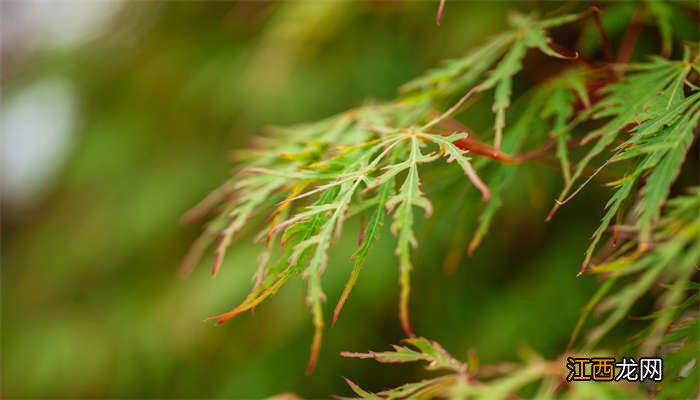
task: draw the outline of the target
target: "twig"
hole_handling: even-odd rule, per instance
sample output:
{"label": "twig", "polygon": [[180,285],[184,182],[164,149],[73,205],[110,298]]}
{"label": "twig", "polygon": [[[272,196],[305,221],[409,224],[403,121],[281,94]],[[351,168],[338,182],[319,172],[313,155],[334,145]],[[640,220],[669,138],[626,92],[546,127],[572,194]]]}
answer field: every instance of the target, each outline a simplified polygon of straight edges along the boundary
{"label": "twig", "polygon": [[642,28],[644,13],[644,8],[640,7],[636,9],[618,51],[616,62],[619,64],[625,64],[629,61]]}
{"label": "twig", "polygon": [[481,89],[481,84],[475,86],[459,99],[460,100],[442,114],[429,122],[418,130],[424,131],[431,127],[432,127],[439,123],[443,120],[451,115],[455,112],[475,93],[479,92]]}
{"label": "twig", "polygon": [[[486,157],[500,162],[506,164],[519,164],[526,161],[544,156],[551,153],[556,148],[556,141],[551,139],[541,147],[537,149],[523,153],[514,155],[510,155],[502,152],[487,144],[486,144],[475,138],[470,133],[470,135],[455,142],[456,146],[463,150],[469,151],[470,153]],[[578,147],[581,143],[581,138],[572,138],[567,143],[567,147]]]}
{"label": "twig", "polygon": [[597,4],[598,2],[594,0],[593,2],[592,11],[593,17],[599,36],[601,42],[601,46],[605,55],[607,61],[612,61],[614,57],[613,54],[611,45],[609,40],[607,36],[603,25],[600,16],[601,11]]}

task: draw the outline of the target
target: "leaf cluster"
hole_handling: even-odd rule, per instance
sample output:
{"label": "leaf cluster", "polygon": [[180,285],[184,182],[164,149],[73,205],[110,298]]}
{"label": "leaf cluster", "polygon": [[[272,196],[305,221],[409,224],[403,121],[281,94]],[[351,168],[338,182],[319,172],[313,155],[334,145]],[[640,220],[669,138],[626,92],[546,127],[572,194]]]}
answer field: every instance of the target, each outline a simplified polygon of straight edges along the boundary
{"label": "leaf cluster", "polygon": [[[433,165],[442,178],[458,170],[480,194],[485,203],[468,247],[470,254],[479,246],[523,162],[552,154],[562,174],[563,188],[548,218],[612,166],[623,173],[606,184],[613,191],[583,259],[581,271],[604,277],[601,287],[584,309],[570,342],[571,351],[587,318],[595,310],[604,320],[588,331],[581,352],[599,351],[599,342],[629,313],[633,305],[660,285],[664,287],[648,328],[633,341],[642,357],[664,352],[672,361],[668,370],[676,377],[685,378],[697,352],[697,283],[693,281],[700,258],[700,188],[667,202],[695,136],[700,116],[700,89],[695,82],[700,71],[697,46],[687,45],[680,60],[652,56],[648,61],[628,64],[602,63],[574,63],[520,96],[516,102],[520,112],[506,118],[512,102],[514,76],[522,70],[525,53],[533,48],[551,57],[574,60],[580,55],[555,44],[547,30],[599,15],[597,9],[546,19],[514,14],[511,18],[512,30],[496,36],[461,59],[451,60],[402,86],[402,95],[393,101],[359,107],[315,123],[273,130],[272,134],[259,139],[254,149],[237,154],[242,167],[237,174],[184,217],[195,220],[218,205],[218,215],[210,222],[183,262],[182,271],[189,272],[207,247],[218,239],[214,275],[233,240],[255,221],[265,221],[255,240],[265,243],[252,291],[235,309],[210,318],[220,323],[254,308],[281,289],[289,279],[300,277],[307,281],[306,299],[312,314],[314,334],[307,371],[314,369],[320,349],[325,322],[322,276],[329,264],[329,249],[342,234],[345,223],[353,217],[363,222],[358,246],[352,258],[353,268],[333,312],[334,323],[353,289],[372,247],[386,224],[395,239],[399,273],[399,319],[408,338],[405,346],[395,346],[393,352],[345,353],[349,357],[374,359],[380,362],[426,361],[429,369],[447,370],[446,375],[373,394],[348,381],[359,398],[502,398],[540,381],[537,397],[548,398],[560,385],[562,360],[548,361],[531,356],[519,368],[496,374],[494,379],[478,379],[470,368],[447,353],[439,344],[414,335],[409,319],[412,255],[419,243],[416,232],[418,211],[428,218],[434,210],[424,184],[425,170]],[[492,93],[492,146],[454,118],[478,94]],[[673,34],[669,20],[673,7],[653,0],[643,7],[658,23],[664,55],[671,54]],[[577,398],[618,395],[587,385],[566,390],[564,397]],[[686,378],[663,384],[668,393],[690,395],[695,390]],[[443,100],[464,93],[452,106],[441,112]],[[610,231],[612,238],[605,248],[599,249],[601,240]]]}
{"label": "leaf cluster", "polygon": [[[374,400],[385,399],[430,399],[437,398],[455,400],[486,399],[503,399],[530,387],[535,391],[527,398],[540,399],[548,399],[561,387],[566,378],[565,358],[547,360],[529,351],[524,354],[520,363],[503,363],[495,365],[480,367],[473,356],[470,365],[457,360],[443,349],[438,343],[421,337],[403,340],[408,346],[393,346],[393,351],[360,353],[343,352],[343,356],[352,358],[371,359],[381,363],[427,362],[426,369],[442,371],[436,377],[373,393],[368,391],[346,378],[345,380],[358,399]],[[634,390],[624,391],[615,386],[575,382],[567,385],[562,398],[569,399],[614,398],[633,398],[642,394]]]}
{"label": "leaf cluster", "polygon": [[[487,202],[491,197],[491,191],[477,173],[466,153],[469,134],[465,131],[446,130],[440,125],[462,106],[472,93],[494,90],[496,121],[494,127],[494,146],[488,151],[500,154],[501,137],[505,122],[505,110],[510,104],[512,78],[522,67],[522,60],[528,48],[536,48],[550,56],[566,58],[553,48],[545,29],[579,20],[586,12],[542,20],[520,15],[512,16],[513,31],[493,40],[458,62],[458,68],[452,63],[408,84],[404,89],[411,93],[389,103],[365,105],[316,123],[275,130],[272,135],[260,139],[256,149],[241,153],[239,159],[245,166],[228,182],[192,210],[185,218],[191,221],[220,203],[221,211],[191,248],[180,270],[188,273],[207,247],[219,237],[212,274],[216,274],[232,241],[253,217],[266,216],[268,226],[255,237],[266,244],[251,293],[234,310],[209,318],[221,323],[255,307],[274,294],[292,277],[303,277],[307,282],[307,302],[311,310],[315,330],[309,367],[313,370],[320,347],[325,321],[323,310],[325,298],[321,277],[328,264],[328,251],[333,242],[341,236],[345,220],[357,216],[367,216],[359,246],[353,257],[353,269],[334,310],[334,322],[357,280],[371,245],[378,237],[387,218],[391,218],[390,231],[396,238],[396,252],[399,262],[399,315],[403,329],[409,337],[413,335],[409,320],[411,252],[418,245],[415,232],[415,209],[421,209],[426,217],[432,213],[432,204],[423,191],[420,171],[428,164],[455,163]],[[467,70],[474,79],[483,78],[482,82],[443,114],[436,114],[432,106],[442,95],[456,88],[436,88]],[[546,111],[560,124],[570,114],[573,97],[564,95],[562,100],[568,107]],[[516,150],[519,136],[525,135],[530,119],[515,126],[519,131],[506,140],[505,148]],[[489,214],[494,212],[501,200],[490,201],[477,236],[481,237],[488,227]],[[549,86],[557,93],[571,89],[582,92],[580,84],[570,83],[566,88],[561,80]],[[495,187],[503,186],[507,173],[497,172],[493,178]],[[488,73],[484,72],[492,65],[496,66]]]}

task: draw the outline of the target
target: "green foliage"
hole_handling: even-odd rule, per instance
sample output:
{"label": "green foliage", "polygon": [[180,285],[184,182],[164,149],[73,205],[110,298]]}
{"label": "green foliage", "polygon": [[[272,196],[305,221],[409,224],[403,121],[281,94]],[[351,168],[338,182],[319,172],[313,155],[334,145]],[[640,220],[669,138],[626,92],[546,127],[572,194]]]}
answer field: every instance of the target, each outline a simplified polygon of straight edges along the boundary
{"label": "green foliage", "polygon": [[[506,155],[520,152],[528,139],[540,141],[542,136],[549,136],[549,142],[541,148],[546,149],[554,143],[556,147],[556,155],[560,162],[564,183],[570,182],[570,167],[568,145],[572,131],[590,115],[590,100],[585,85],[592,72],[582,68],[574,67],[565,70],[559,75],[544,82],[531,93],[524,96],[525,107],[507,133],[502,148]],[[517,174],[518,169],[515,165],[527,159],[527,157],[511,159],[504,163],[496,163],[492,171],[486,171],[488,175],[485,179],[492,193],[492,197],[483,210],[476,229],[469,245],[469,252],[473,253],[488,231],[493,217],[502,204],[502,196],[504,191],[511,183]],[[578,102],[584,109],[574,117],[574,108]]]}
{"label": "green foliage", "polygon": [[[653,239],[653,249],[641,254],[628,242],[623,243],[607,262],[598,265],[590,272],[607,275],[606,281],[586,307],[571,340],[575,340],[578,332],[590,312],[597,308],[597,314],[604,314],[603,321],[588,331],[583,350],[589,351],[595,347],[601,339],[629,313],[633,305],[656,284],[663,284],[663,289],[657,300],[657,310],[645,318],[651,320],[649,326],[636,337],[633,343],[641,357],[653,356],[665,342],[665,353],[672,357],[666,382],[676,382],[682,377],[680,369],[692,362],[697,355],[698,347],[697,317],[693,315],[697,309],[698,303],[697,283],[692,281],[700,259],[700,188],[694,186],[686,195],[675,198],[668,202],[665,215],[657,225]],[[693,387],[683,383],[685,392],[671,391],[681,398],[692,397]]]}
{"label": "green foliage", "polygon": [[[317,358],[324,326],[323,303],[325,299],[321,277],[328,263],[328,251],[333,241],[341,235],[344,222],[354,215],[370,214],[364,237],[355,255],[353,270],[333,314],[335,322],[357,279],[371,245],[388,215],[394,213],[390,231],[397,237],[396,254],[399,260],[399,281],[400,285],[399,316],[406,335],[413,335],[409,320],[411,250],[418,245],[414,231],[416,208],[422,209],[426,217],[432,213],[432,205],[421,189],[420,168],[441,160],[456,163],[488,202],[491,193],[465,155],[467,134],[462,132],[445,135],[437,128],[467,100],[468,94],[444,114],[431,118],[430,98],[437,98],[444,90],[436,91],[431,87],[454,75],[454,64],[447,71],[435,70],[426,77],[410,83],[406,88],[420,93],[390,103],[364,106],[313,124],[277,130],[274,136],[261,139],[259,148],[241,156],[246,168],[193,210],[188,218],[201,215],[223,200],[222,211],[193,246],[182,267],[182,271],[189,271],[205,247],[215,239],[217,228],[222,230],[216,250],[217,258],[213,270],[215,275],[232,240],[250,218],[267,212],[271,225],[258,235],[259,240],[265,239],[268,247],[256,277],[257,283],[247,298],[232,311],[212,317],[220,323],[252,309],[279,290],[291,277],[300,276],[307,280],[307,301],[312,311],[315,332],[309,369],[313,369]],[[473,78],[479,78],[492,62],[485,63],[480,51],[493,55],[493,61],[503,56],[494,69],[477,87],[479,92],[495,89],[494,111],[496,115],[494,154],[499,152],[501,132],[505,125],[505,110],[510,102],[512,76],[522,68],[521,62],[527,48],[537,48],[549,56],[564,57],[552,48],[544,29],[579,20],[584,14],[571,15],[538,21],[530,17],[515,16],[511,19],[515,29],[504,37],[501,52],[491,53],[494,48],[501,48],[499,39],[461,60],[459,70],[479,71]],[[549,100],[554,122],[561,129],[570,112],[573,97],[565,94],[558,100]],[[547,89],[558,92],[581,89],[579,82],[560,79]],[[277,252],[277,261],[268,264],[277,234],[284,248]],[[494,177],[496,186],[503,186],[504,177]],[[477,235],[483,235],[488,225],[487,218],[484,223]],[[507,149],[518,148],[511,137]],[[564,107],[565,116],[556,107]]]}
{"label": "green foliage", "polygon": [[[666,213],[655,226],[653,240],[641,251],[635,248],[634,235],[613,245],[614,250],[607,260],[595,266],[589,272],[605,276],[605,281],[584,309],[572,336],[569,347],[572,348],[585,322],[593,311],[598,315],[603,315],[603,320],[588,331],[580,352],[589,355],[597,349],[600,341],[629,314],[634,304],[651,291],[654,285],[662,285],[662,293],[657,296],[657,310],[643,318],[651,321],[645,329],[633,337],[624,354],[634,351],[641,357],[660,355],[665,359],[665,379],[654,388],[661,398],[692,398],[697,392],[698,370],[695,366],[700,346],[697,312],[699,301],[698,284],[692,280],[700,261],[700,187],[689,188],[688,194],[671,199],[666,206]],[[609,394],[605,396],[616,398],[622,394]]]}
{"label": "green foliage", "polygon": [[[563,188],[548,218],[606,169],[616,176],[608,185],[614,190],[585,254],[579,276],[588,270],[607,278],[585,308],[570,343],[570,351],[588,315],[595,309],[605,316],[603,322],[589,331],[581,352],[601,351],[599,343],[655,285],[666,284],[650,327],[637,338],[640,356],[658,355],[663,343],[673,361],[668,371],[682,379],[693,361],[691,339],[679,339],[697,324],[690,310],[697,300],[693,275],[700,260],[700,189],[670,201],[662,218],[662,212],[694,138],[700,116],[700,91],[695,82],[700,66],[697,48],[687,44],[681,60],[652,57],[647,61],[624,65],[639,30],[641,8],[634,11],[617,58],[624,64],[584,62],[572,65],[579,55],[553,43],[546,30],[599,14],[597,9],[540,20],[531,16],[513,15],[510,20],[513,29],[495,37],[463,58],[452,60],[403,86],[403,95],[393,102],[365,105],[316,123],[279,130],[261,140],[255,150],[241,154],[242,170],[229,182],[193,210],[194,217],[222,202],[222,210],[193,247],[182,268],[186,272],[221,230],[214,273],[235,236],[253,218],[267,217],[268,225],[256,238],[267,243],[252,291],[240,305],[228,312],[211,318],[220,323],[253,308],[277,292],[290,278],[301,277],[307,281],[307,298],[315,330],[307,372],[315,367],[325,325],[322,276],[328,265],[330,246],[342,235],[344,222],[355,216],[366,222],[353,258],[354,266],[333,312],[334,324],[358,278],[372,246],[389,218],[399,269],[399,316],[409,347],[395,346],[393,352],[343,353],[348,357],[373,358],[380,362],[427,361],[429,369],[449,370],[449,374],[373,394],[348,381],[359,398],[503,398],[511,394],[527,392],[539,381],[538,398],[547,398],[558,390],[563,360],[546,361],[533,355],[517,368],[480,380],[435,342],[415,337],[409,321],[412,255],[418,245],[416,212],[421,210],[427,219],[434,209],[423,185],[424,172],[432,165],[438,180],[448,176],[446,164],[454,161],[486,202],[467,249],[471,254],[481,242],[523,163],[552,153],[561,172]],[[520,96],[513,108],[521,111],[507,118],[514,92],[513,83],[530,48],[571,63]],[[493,146],[482,143],[477,135],[455,118],[478,94],[492,94]],[[657,20],[664,54],[671,54],[673,34],[669,20],[673,7],[651,1],[645,6]],[[618,389],[573,385],[561,395],[566,398],[619,397]],[[691,395],[697,389],[684,379],[664,384],[668,393]],[[603,237],[612,228],[612,243],[600,253],[598,265],[590,267]],[[451,107],[440,113],[443,100],[466,91]],[[467,152],[483,157],[473,163]],[[624,395],[639,395],[633,388]],[[683,316],[687,322],[674,325]]]}
{"label": "green foliage", "polygon": [[[355,399],[432,399],[437,398],[455,400],[480,399],[503,399],[536,386],[536,391],[529,394],[528,398],[539,399],[550,398],[566,377],[565,358],[553,360],[546,360],[530,352],[523,355],[523,362],[516,364],[506,364],[478,367],[476,360],[472,359],[472,366],[457,360],[436,342],[420,337],[414,337],[403,341],[412,347],[393,345],[393,351],[360,353],[343,352],[341,356],[353,358],[373,359],[381,363],[427,362],[425,369],[442,372],[436,377],[373,393],[365,390],[347,378],[344,379],[356,395]],[[642,394],[635,391],[623,391],[615,386],[575,382],[568,385],[562,398],[571,399],[602,398],[633,398]]]}
{"label": "green foliage", "polygon": [[[700,66],[697,55],[691,57],[690,49],[686,49],[684,59],[676,62],[657,57],[648,63],[633,65],[628,68],[630,73],[622,82],[608,86],[602,90],[604,98],[593,107],[593,119],[610,119],[602,126],[583,137],[583,143],[594,142],[593,146],[579,162],[571,179],[562,192],[553,212],[571,197],[566,198],[575,181],[580,178],[591,161],[607,149],[615,152],[586,182],[590,181],[599,171],[610,164],[622,162],[631,163],[632,167],[623,178],[610,183],[616,190],[606,207],[606,211],[601,224],[595,232],[584,261],[584,268],[591,259],[598,243],[616,216],[620,215],[635,193],[635,189],[639,180],[646,175],[646,183],[641,190],[635,212],[636,220],[634,227],[638,229],[640,246],[648,245],[653,224],[658,219],[660,208],[668,196],[671,185],[680,170],[687,151],[693,138],[693,130],[700,117],[700,91],[691,87],[691,94],[686,97],[682,89],[689,73]],[[630,137],[621,145],[613,147],[615,139],[626,133]]]}
{"label": "green foliage", "polygon": [[[484,80],[469,91],[451,110],[458,109],[470,96],[494,89],[494,101],[492,110],[495,114],[494,131],[494,149],[500,149],[506,119],[505,112],[510,105],[512,92],[512,77],[522,69],[522,62],[528,48],[536,48],[545,54],[554,57],[568,59],[577,59],[578,54],[566,55],[554,48],[552,39],[547,35],[546,29],[573,22],[583,17],[587,13],[581,13],[540,20],[519,14],[513,14],[509,20],[514,30],[498,35],[463,58],[447,62],[443,67],[435,69],[403,86],[402,89],[407,92],[417,91],[419,96],[431,96],[441,92],[450,94],[476,82],[490,67],[495,66]],[[436,124],[438,119],[430,122],[426,128]]]}
{"label": "green foliage", "polygon": [[[286,134],[280,146],[260,156],[257,164],[242,171],[237,184],[223,187],[223,192],[236,191],[236,199],[228,203],[220,218],[231,220],[222,232],[213,273],[217,271],[221,259],[233,236],[253,213],[266,206],[272,209],[270,227],[259,234],[259,238],[267,238],[268,244],[279,232],[285,248],[276,264],[262,265],[258,284],[244,302],[232,311],[212,318],[222,322],[253,308],[280,288],[292,276],[302,276],[308,280],[307,300],[312,310],[317,335],[313,347],[315,356],[320,345],[320,335],[324,325],[322,306],[325,297],[320,280],[328,261],[328,249],[335,238],[341,235],[344,221],[351,216],[371,211],[370,224],[355,256],[356,264],[336,309],[335,319],[354,284],[371,244],[377,235],[388,211],[394,214],[391,230],[398,238],[396,252],[399,257],[401,292],[400,311],[405,330],[410,333],[408,321],[408,297],[410,289],[410,250],[417,245],[414,233],[414,207],[422,208],[428,216],[432,211],[432,206],[420,189],[419,166],[437,161],[444,154],[447,161],[455,161],[488,198],[488,192],[462,151],[454,143],[464,138],[465,134],[455,134],[448,137],[415,131],[410,128],[403,130],[364,126],[365,118],[391,118],[396,107],[387,107],[385,115],[372,106],[336,118],[323,127],[333,127],[333,135],[316,137],[314,141],[324,140],[318,147],[330,148],[330,143],[338,143],[341,137],[353,137],[360,142],[354,145],[341,142],[324,154],[310,155],[304,141],[313,128],[307,127]],[[295,213],[284,220],[279,217],[295,204],[313,197],[318,200],[294,207]],[[397,191],[394,186],[398,176],[405,176]],[[279,196],[280,191],[289,191],[289,195],[284,199]],[[310,189],[303,190],[316,182],[323,182]],[[303,145],[289,146],[297,141]],[[277,157],[267,157],[271,154],[282,155]],[[423,147],[431,149],[425,154]],[[310,368],[315,364],[312,357]]]}
{"label": "green foliage", "polygon": [[[697,393],[697,383],[700,379],[700,370],[697,366],[697,356],[700,351],[700,320],[697,315],[698,293],[698,287],[696,283],[691,283],[687,287],[695,292],[678,308],[685,310],[675,320],[663,338],[659,353],[665,361],[666,375],[671,378],[659,383],[657,390],[658,397],[663,399],[684,398],[690,398]],[[694,310],[689,306],[695,306]]]}
{"label": "green foliage", "polygon": [[[680,122],[640,126],[645,107],[572,181],[573,175],[598,138],[582,139],[610,122],[615,116],[592,117],[611,96],[624,100],[608,109],[633,105],[640,96],[653,99],[662,79],[638,80],[613,94],[610,88],[667,68],[681,75],[684,46],[693,49],[698,37],[698,2],[645,0],[638,2],[597,2],[601,12],[585,13],[591,2],[447,2],[442,26],[431,23],[438,2],[151,2],[98,4],[54,1],[41,19],[80,20],[78,32],[31,18],[5,22],[32,6],[21,2],[3,3],[0,26],[18,34],[3,36],[2,118],[9,156],[25,158],[15,145],[29,143],[23,129],[5,129],[7,118],[54,120],[70,109],[67,147],[50,139],[33,150],[60,149],[45,180],[8,179],[34,190],[31,199],[3,190],[1,396],[8,398],[190,398],[261,398],[284,390],[312,399],[352,393],[339,376],[345,374],[370,392],[458,372],[449,369],[423,371],[417,363],[395,366],[337,357],[341,349],[381,348],[398,340],[394,314],[400,300],[395,239],[389,229],[415,237],[418,249],[409,244],[412,322],[416,333],[439,339],[467,368],[470,378],[522,398],[696,398],[698,391],[697,271],[683,284],[696,251],[688,231],[694,211],[671,213],[697,179],[697,136],[675,136],[668,130]],[[434,122],[431,127],[414,131],[440,138],[467,133],[453,142],[488,189],[488,201],[456,162],[446,163],[451,148],[420,138],[420,155],[440,157],[415,166],[420,184],[406,207],[400,192],[410,168],[374,188],[385,166],[403,163],[411,155],[411,140],[398,144],[358,188],[334,230],[320,282],[331,303],[311,303],[313,313],[323,304],[324,347],[314,378],[300,378],[313,328],[303,302],[318,244],[310,242],[295,266],[288,263],[296,245],[321,235],[353,181],[300,197],[335,181],[354,156],[346,150],[367,143],[353,155],[370,150],[372,141]],[[656,385],[590,384],[563,385],[551,392],[565,369],[561,354],[631,356],[647,351],[664,358],[664,381]],[[175,229],[175,219],[204,192],[223,182],[228,171],[223,151],[240,147],[233,177],[184,218],[189,223],[212,210],[214,215],[182,264],[182,274],[190,271],[200,258],[221,270],[214,280],[203,270],[185,280],[173,279],[172,270],[198,229]],[[659,162],[641,173],[596,245],[584,276],[574,277],[606,202],[621,186],[597,187],[633,174],[656,148],[661,149]],[[661,100],[656,118],[695,118],[690,98],[697,90],[698,74],[692,70],[678,86],[670,108]],[[509,383],[541,364],[537,357],[512,360],[519,344],[527,343],[549,360],[551,374],[518,388]],[[216,329],[198,324],[204,315],[243,300],[242,308],[256,311]],[[507,12],[527,13],[524,29],[562,56],[582,55],[575,61],[549,56],[523,39]],[[561,186],[572,186],[563,201],[602,166],[601,171],[546,225],[542,220]],[[443,57],[455,59],[434,69],[437,80],[403,90],[393,102],[396,87]],[[262,124],[310,121],[359,105],[356,109],[316,123],[276,129],[257,140],[248,136]],[[598,286],[610,288],[594,297],[570,350],[564,347],[579,312]],[[561,12],[582,17],[562,26],[534,26]],[[494,149],[496,93],[503,125],[500,149]],[[331,208],[276,230],[272,228],[314,208]],[[693,141],[676,178],[669,178],[686,146],[680,139]],[[489,363],[482,367],[461,352],[470,346]],[[434,206],[433,216],[424,219],[421,196]],[[44,110],[55,97],[58,83],[63,106]],[[657,132],[642,140],[636,132],[654,128]],[[24,172],[48,170],[42,161]],[[643,236],[638,222],[643,214],[648,228]],[[366,97],[381,99],[379,104],[358,102]]]}

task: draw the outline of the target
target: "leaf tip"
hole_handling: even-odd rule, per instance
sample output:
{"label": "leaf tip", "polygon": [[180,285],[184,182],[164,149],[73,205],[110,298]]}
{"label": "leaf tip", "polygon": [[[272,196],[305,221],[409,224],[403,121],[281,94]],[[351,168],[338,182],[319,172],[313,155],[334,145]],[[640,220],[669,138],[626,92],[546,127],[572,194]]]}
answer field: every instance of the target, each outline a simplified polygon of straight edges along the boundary
{"label": "leaf tip", "polygon": [[321,348],[322,340],[322,327],[317,326],[314,331],[314,335],[312,340],[310,356],[305,371],[306,375],[311,375],[315,369],[317,364]]}
{"label": "leaf tip", "polygon": [[445,2],[447,0],[440,0],[439,7],[438,5],[438,10],[436,16],[436,23],[439,27],[440,26],[443,15],[444,8]]}
{"label": "leaf tip", "polygon": [[212,277],[216,277],[223,261],[224,254],[221,252],[217,252],[217,253],[214,264],[212,268],[211,275]]}

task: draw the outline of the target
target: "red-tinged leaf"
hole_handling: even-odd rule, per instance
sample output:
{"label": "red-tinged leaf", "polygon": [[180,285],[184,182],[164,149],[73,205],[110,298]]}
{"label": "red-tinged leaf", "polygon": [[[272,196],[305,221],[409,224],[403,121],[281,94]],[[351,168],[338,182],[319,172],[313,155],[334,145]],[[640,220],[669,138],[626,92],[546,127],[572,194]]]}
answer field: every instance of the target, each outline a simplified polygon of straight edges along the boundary
{"label": "red-tinged leaf", "polygon": [[380,399],[379,397],[375,395],[370,392],[366,391],[346,377],[342,376],[342,377],[355,394],[359,395],[363,399]]}
{"label": "red-tinged leaf", "polygon": [[440,1],[436,17],[436,21],[437,25],[440,25],[443,15],[444,8],[445,2],[447,0],[440,0]]}

